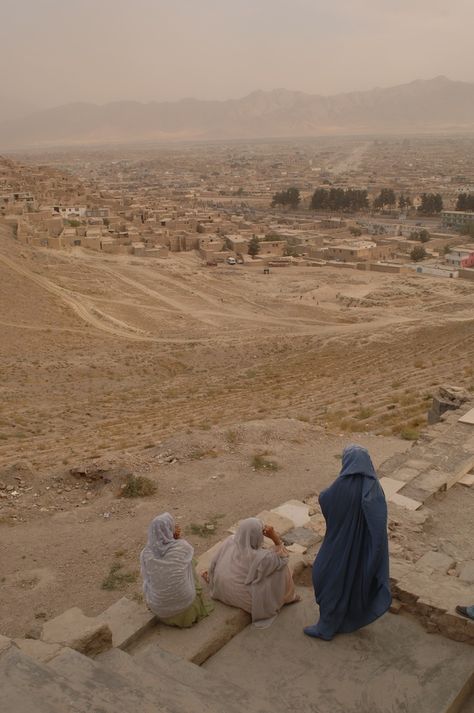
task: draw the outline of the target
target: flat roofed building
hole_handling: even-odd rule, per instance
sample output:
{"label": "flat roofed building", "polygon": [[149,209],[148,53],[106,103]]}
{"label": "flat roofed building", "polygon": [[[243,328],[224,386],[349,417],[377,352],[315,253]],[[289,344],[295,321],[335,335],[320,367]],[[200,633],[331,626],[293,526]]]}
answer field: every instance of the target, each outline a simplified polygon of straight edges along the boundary
{"label": "flat roofed building", "polygon": [[445,227],[454,227],[458,228],[466,226],[470,224],[474,224],[474,212],[466,211],[442,211],[442,225]]}
{"label": "flat roofed building", "polygon": [[457,246],[452,248],[445,258],[447,264],[457,268],[470,268],[474,267],[474,244],[472,247],[468,246]]}

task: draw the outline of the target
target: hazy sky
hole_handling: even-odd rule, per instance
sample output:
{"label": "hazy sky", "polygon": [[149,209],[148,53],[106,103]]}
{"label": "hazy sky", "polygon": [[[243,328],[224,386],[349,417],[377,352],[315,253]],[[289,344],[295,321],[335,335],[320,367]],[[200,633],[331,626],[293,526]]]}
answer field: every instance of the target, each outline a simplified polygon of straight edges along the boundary
{"label": "hazy sky", "polygon": [[388,85],[444,74],[453,79],[474,81],[474,0],[25,0],[23,0],[0,0],[0,98],[29,102],[42,107],[73,101],[107,102],[115,99],[172,100],[190,96],[220,99],[242,96],[256,89],[286,88],[326,94]]}

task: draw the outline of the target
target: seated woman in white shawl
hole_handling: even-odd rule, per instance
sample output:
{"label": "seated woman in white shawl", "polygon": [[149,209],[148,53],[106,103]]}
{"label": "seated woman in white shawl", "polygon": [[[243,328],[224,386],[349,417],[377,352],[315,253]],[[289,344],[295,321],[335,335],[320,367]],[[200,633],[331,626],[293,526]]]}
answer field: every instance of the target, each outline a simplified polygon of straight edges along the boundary
{"label": "seated woman in white shawl", "polygon": [[148,541],[140,556],[144,598],[150,610],[154,613],[166,624],[182,628],[189,627],[209,614],[215,607],[203,599],[202,588],[195,574],[193,559],[194,549],[188,542],[180,537],[181,533],[179,526],[175,525],[174,519],[168,512],[154,518],[148,529]]}
{"label": "seated woman in white shawl", "polygon": [[[291,573],[288,566],[288,554],[274,528],[265,525],[258,518],[248,518],[241,522],[235,534],[224,541],[212,561],[209,570],[202,575],[209,583],[211,596],[229,605],[241,608],[252,615],[252,620],[257,626],[264,627],[270,625],[283,605],[300,600],[296,594]],[[263,549],[264,535],[273,540],[275,546],[271,549]]]}

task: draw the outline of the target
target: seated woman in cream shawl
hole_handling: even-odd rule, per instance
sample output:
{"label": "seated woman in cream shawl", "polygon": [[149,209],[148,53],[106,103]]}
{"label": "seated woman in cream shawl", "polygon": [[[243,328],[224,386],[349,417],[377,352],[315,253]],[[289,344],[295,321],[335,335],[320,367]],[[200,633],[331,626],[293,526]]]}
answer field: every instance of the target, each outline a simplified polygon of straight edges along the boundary
{"label": "seated woman in cream shawl", "polygon": [[164,513],[154,518],[148,529],[148,541],[140,556],[144,598],[150,610],[158,616],[160,620],[166,624],[182,628],[189,627],[209,614],[214,608],[212,603],[205,602],[202,593],[202,588],[195,574],[193,559],[194,549],[187,541],[181,538],[181,532],[170,513]]}
{"label": "seated woman in cream shawl", "polygon": [[[258,518],[248,518],[241,522],[235,534],[225,540],[213,559],[208,572],[202,575],[208,581],[212,597],[232,606],[238,607],[250,613],[254,624],[259,627],[269,626],[283,605],[300,600],[296,594],[291,573],[288,566],[288,554],[273,527],[264,525]],[[274,541],[274,547],[270,549],[263,549],[264,535]]]}

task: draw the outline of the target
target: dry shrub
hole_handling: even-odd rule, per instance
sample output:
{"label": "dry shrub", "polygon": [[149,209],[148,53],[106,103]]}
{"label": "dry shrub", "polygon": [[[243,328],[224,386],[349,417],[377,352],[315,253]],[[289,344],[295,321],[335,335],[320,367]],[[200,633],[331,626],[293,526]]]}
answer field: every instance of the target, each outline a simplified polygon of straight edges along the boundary
{"label": "dry shrub", "polygon": [[129,475],[125,483],[121,487],[119,494],[120,497],[134,498],[137,497],[144,497],[152,495],[156,492],[156,486],[153,481],[145,476],[139,476]]}
{"label": "dry shrub", "polygon": [[263,470],[276,471],[280,468],[277,463],[266,458],[265,457],[265,453],[261,454],[255,454],[252,459],[251,463],[253,468],[256,470]]}

